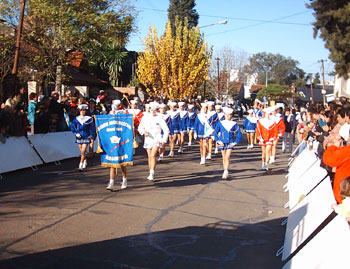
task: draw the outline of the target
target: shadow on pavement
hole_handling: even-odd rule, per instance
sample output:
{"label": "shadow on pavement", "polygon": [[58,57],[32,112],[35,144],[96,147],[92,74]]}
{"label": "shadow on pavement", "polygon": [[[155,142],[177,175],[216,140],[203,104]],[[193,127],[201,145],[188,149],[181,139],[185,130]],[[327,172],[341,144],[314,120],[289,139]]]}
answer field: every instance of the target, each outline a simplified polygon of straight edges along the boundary
{"label": "shadow on pavement", "polygon": [[255,268],[282,268],[281,259],[275,256],[277,249],[283,245],[284,237],[284,229],[281,225],[283,218],[252,224],[243,224],[223,221],[209,224],[203,227],[192,226],[176,229],[147,233],[69,247],[37,253],[0,261],[0,268],[123,268]]}

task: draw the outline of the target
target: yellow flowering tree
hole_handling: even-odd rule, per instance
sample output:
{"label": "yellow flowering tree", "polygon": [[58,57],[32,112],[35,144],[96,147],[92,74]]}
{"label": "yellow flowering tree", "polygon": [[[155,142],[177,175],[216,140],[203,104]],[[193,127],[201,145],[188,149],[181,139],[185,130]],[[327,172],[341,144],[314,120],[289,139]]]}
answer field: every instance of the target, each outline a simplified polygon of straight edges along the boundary
{"label": "yellow flowering tree", "polygon": [[212,50],[208,48],[203,36],[197,27],[189,28],[187,22],[176,20],[175,27],[175,35],[173,36],[170,22],[168,21],[164,35],[158,37],[156,28],[150,28],[149,32],[145,40],[145,50],[138,58],[138,65],[137,74],[141,83],[145,85],[148,92],[156,96],[160,96],[167,97],[171,99],[182,99],[185,97],[191,97],[196,94],[199,87],[207,77]]}

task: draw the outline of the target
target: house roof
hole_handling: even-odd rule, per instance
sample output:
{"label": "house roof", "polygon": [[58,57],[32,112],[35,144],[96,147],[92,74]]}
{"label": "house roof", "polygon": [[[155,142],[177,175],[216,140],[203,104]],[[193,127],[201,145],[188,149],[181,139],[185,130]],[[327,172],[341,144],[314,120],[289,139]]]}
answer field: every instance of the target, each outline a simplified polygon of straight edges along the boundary
{"label": "house roof", "polygon": [[[297,88],[296,91],[300,93],[302,93],[302,97],[300,99],[303,101],[311,102],[311,89],[309,88],[305,88],[301,89]],[[313,91],[314,98],[314,102],[318,103],[322,103],[323,101],[322,88],[314,88]],[[326,89],[326,95],[328,94],[332,94],[334,90]]]}
{"label": "house roof", "polygon": [[266,86],[264,85],[254,84],[256,85],[252,85],[250,89],[251,94],[253,92],[257,92]]}
{"label": "house roof", "polygon": [[63,68],[63,72],[65,73],[66,77],[64,84],[68,85],[81,86],[91,86],[106,87],[104,88],[110,87],[110,83],[100,79],[99,79],[90,74],[89,72],[77,67],[70,65],[68,65]]}

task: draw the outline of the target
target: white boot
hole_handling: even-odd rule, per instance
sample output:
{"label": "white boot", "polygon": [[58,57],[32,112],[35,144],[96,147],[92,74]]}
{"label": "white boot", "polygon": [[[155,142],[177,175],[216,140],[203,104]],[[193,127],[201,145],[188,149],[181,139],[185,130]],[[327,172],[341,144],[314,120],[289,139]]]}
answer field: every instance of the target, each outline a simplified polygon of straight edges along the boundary
{"label": "white boot", "polygon": [[82,165],[83,170],[84,169],[87,167],[87,161],[85,158]]}
{"label": "white boot", "polygon": [[172,151],[170,151],[168,157],[174,157],[174,152]]}
{"label": "white boot", "polygon": [[252,143],[250,146],[250,149],[253,149],[254,147],[254,145]]}
{"label": "white boot", "polygon": [[159,154],[158,162],[161,162],[163,159],[163,154],[161,154],[160,156]]}
{"label": "white boot", "polygon": [[218,154],[218,148],[215,148],[214,154]]}
{"label": "white boot", "polygon": [[206,157],[207,160],[211,160],[211,154],[209,152]]}
{"label": "white boot", "polygon": [[271,155],[269,163],[271,164],[275,163],[275,158],[276,157],[272,156]]}
{"label": "white boot", "polygon": [[227,179],[228,177],[228,170],[224,170],[222,177],[222,179]]}
{"label": "white boot", "polygon": [[106,188],[108,190],[114,190],[114,180],[112,179],[110,179],[109,183]]}
{"label": "white boot", "polygon": [[154,179],[154,170],[150,170],[150,173],[147,179],[150,181],[153,181]]}
{"label": "white boot", "polygon": [[192,144],[191,142],[188,142],[188,145],[189,147],[193,145]]}
{"label": "white boot", "polygon": [[79,170],[82,171],[83,169],[83,163],[80,162],[79,165]]}
{"label": "white boot", "polygon": [[123,178],[122,180],[121,189],[126,189],[127,187],[127,178]]}
{"label": "white boot", "polygon": [[205,165],[205,157],[201,157],[200,165]]}
{"label": "white boot", "polygon": [[265,166],[266,166],[265,162],[262,162],[262,166],[261,170],[265,170]]}

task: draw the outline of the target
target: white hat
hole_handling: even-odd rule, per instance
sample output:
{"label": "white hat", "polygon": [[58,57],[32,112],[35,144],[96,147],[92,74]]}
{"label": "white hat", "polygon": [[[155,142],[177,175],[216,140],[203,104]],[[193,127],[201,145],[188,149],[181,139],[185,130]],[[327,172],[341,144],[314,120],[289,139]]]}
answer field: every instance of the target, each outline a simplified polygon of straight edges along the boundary
{"label": "white hat", "polygon": [[153,102],[149,104],[150,106],[150,108],[153,112],[153,110],[157,110],[159,108],[159,104],[157,102]]}
{"label": "white hat", "polygon": [[118,99],[112,101],[113,106],[114,105],[119,106],[121,102],[119,101],[121,100],[116,100]]}
{"label": "white hat", "polygon": [[253,111],[254,110],[250,109],[246,112],[251,113],[253,113]]}
{"label": "white hat", "polygon": [[215,105],[215,109],[221,109],[223,107],[220,105]]}
{"label": "white hat", "polygon": [[185,102],[178,102],[178,106],[181,107],[179,106],[184,106],[185,104]]}
{"label": "white hat", "polygon": [[233,109],[228,107],[224,107],[223,110],[224,114],[232,114],[233,113]]}
{"label": "white hat", "polygon": [[131,100],[130,103],[133,104],[137,104],[139,102],[136,100]]}
{"label": "white hat", "polygon": [[201,107],[207,107],[209,105],[206,103],[201,103]]}
{"label": "white hat", "polygon": [[84,110],[88,109],[88,105],[84,104],[80,104],[79,106],[78,104],[78,109],[86,109]]}
{"label": "white hat", "polygon": [[259,99],[255,99],[255,103],[256,102],[260,104],[262,104],[262,103]]}
{"label": "white hat", "polygon": [[146,103],[145,106],[145,108],[149,108],[150,106],[150,104]]}
{"label": "white hat", "polygon": [[215,103],[213,101],[209,101],[207,102],[208,106],[214,106]]}
{"label": "white hat", "polygon": [[194,105],[193,104],[189,104],[188,107],[188,109],[193,109],[194,107]]}
{"label": "white hat", "polygon": [[177,103],[175,102],[170,102],[169,106],[172,106],[173,107],[177,105]]}
{"label": "white hat", "polygon": [[166,108],[166,104],[163,103],[158,106],[161,108]]}

